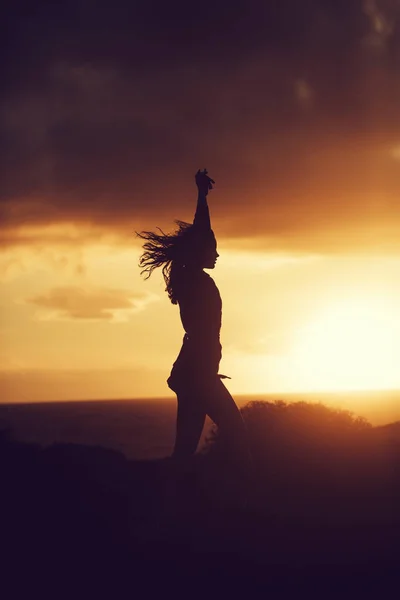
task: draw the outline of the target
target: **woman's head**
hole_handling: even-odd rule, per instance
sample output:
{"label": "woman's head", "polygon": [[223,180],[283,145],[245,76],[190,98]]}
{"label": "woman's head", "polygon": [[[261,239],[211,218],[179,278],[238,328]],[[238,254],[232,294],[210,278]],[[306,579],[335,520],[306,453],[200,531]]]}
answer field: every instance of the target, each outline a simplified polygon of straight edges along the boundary
{"label": "woman's head", "polygon": [[200,269],[212,269],[214,268],[219,255],[217,251],[217,243],[214,234],[211,229],[209,232],[200,232],[195,229],[197,228],[192,228],[184,239],[182,247],[178,251],[178,261],[187,268]]}
{"label": "woman's head", "polygon": [[177,304],[175,284],[179,275],[179,269],[184,268],[190,270],[197,270],[205,268],[210,269],[214,268],[218,257],[216,239],[211,229],[206,232],[202,231],[190,224],[177,220],[178,230],[171,234],[165,234],[161,229],[159,234],[146,231],[136,234],[141,238],[145,240],[144,251],[140,258],[139,265],[149,278],[155,268],[161,267],[166,285],[166,290],[173,304]]}

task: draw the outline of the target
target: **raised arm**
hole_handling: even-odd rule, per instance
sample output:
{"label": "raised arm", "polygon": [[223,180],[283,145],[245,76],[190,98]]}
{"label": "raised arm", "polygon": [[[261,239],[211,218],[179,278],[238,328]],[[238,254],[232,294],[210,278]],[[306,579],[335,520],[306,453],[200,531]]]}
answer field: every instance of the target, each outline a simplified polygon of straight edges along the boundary
{"label": "raised arm", "polygon": [[198,186],[198,194],[197,205],[193,225],[200,230],[205,231],[211,231],[211,225],[208,205],[207,200],[208,191],[213,188],[214,181],[208,176],[206,168],[202,171],[198,170],[195,177],[197,188]]}

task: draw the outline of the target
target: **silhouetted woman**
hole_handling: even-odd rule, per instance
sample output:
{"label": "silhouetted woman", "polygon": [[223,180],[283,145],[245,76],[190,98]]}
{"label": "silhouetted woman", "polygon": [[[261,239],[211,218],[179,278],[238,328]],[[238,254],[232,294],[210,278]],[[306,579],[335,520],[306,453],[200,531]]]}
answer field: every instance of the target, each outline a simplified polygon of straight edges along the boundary
{"label": "silhouetted woman", "polygon": [[221,352],[220,336],[222,303],[218,289],[214,281],[203,269],[214,269],[218,256],[216,239],[211,228],[207,196],[214,182],[205,171],[197,171],[195,178],[198,189],[198,201],[193,224],[176,221],[180,228],[173,234],[142,232],[139,236],[146,241],[139,265],[143,268],[142,272],[150,276],[155,268],[161,267],[171,303],[179,305],[181,319],[185,334],[180,352],[173,366],[168,382],[169,387],[177,394],[178,411],[175,444],[172,457],[185,460],[195,453],[207,414],[214,422],[220,433],[232,447],[236,455],[241,454],[244,460],[247,453],[245,430],[241,415],[231,395],[221,380],[224,376],[218,374]]}

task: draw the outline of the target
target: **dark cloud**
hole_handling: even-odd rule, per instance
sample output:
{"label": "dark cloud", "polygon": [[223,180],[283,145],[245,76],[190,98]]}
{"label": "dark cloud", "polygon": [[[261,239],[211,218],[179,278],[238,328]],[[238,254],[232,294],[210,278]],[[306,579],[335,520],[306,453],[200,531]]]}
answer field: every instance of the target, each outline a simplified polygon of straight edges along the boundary
{"label": "dark cloud", "polygon": [[366,240],[372,223],[382,228],[400,217],[396,200],[400,192],[399,165],[390,150],[400,143],[399,4],[397,0],[326,0],[238,1],[229,6],[220,0],[203,3],[200,8],[183,1],[124,2],[101,3],[89,1],[61,3],[17,3],[9,10],[8,43],[4,55],[1,103],[1,212],[7,243],[14,239],[13,229],[19,225],[68,221],[91,222],[125,233],[137,227],[167,226],[175,218],[191,219],[194,193],[192,174],[198,167],[207,166],[218,182],[212,214],[222,235],[280,237],[284,244],[293,240],[304,246],[317,230],[347,230],[352,222]]}
{"label": "dark cloud", "polygon": [[133,295],[132,292],[126,290],[106,289],[97,289],[85,290],[79,287],[73,286],[69,287],[60,287],[54,288],[44,294],[33,297],[27,299],[26,302],[47,309],[48,315],[46,318],[61,319],[68,319],[113,320],[115,316],[116,311],[124,310],[130,312],[134,312],[143,309],[154,298],[146,295]]}

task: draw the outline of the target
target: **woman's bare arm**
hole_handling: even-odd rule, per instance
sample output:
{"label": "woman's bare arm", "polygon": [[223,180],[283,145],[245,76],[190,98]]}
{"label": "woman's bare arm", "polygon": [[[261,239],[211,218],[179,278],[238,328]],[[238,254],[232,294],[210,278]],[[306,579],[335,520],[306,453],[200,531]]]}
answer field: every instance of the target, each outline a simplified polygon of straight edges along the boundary
{"label": "woman's bare arm", "polygon": [[213,188],[214,181],[208,176],[206,168],[202,171],[198,170],[195,177],[197,188],[198,186],[198,194],[197,205],[193,225],[202,230],[207,231],[211,230],[211,225],[208,205],[207,200],[208,191]]}

